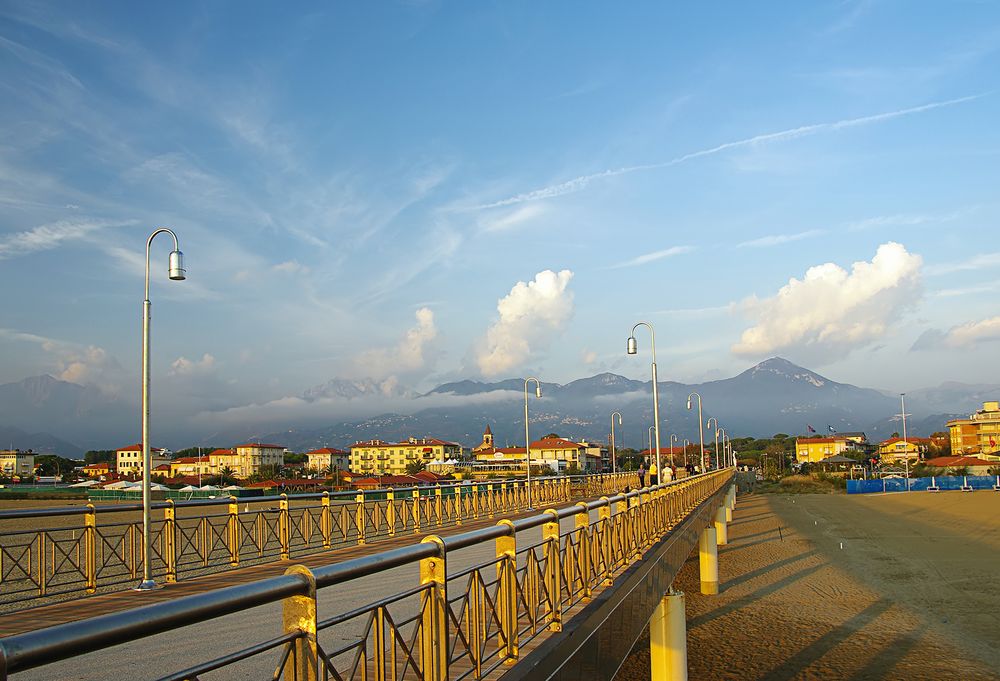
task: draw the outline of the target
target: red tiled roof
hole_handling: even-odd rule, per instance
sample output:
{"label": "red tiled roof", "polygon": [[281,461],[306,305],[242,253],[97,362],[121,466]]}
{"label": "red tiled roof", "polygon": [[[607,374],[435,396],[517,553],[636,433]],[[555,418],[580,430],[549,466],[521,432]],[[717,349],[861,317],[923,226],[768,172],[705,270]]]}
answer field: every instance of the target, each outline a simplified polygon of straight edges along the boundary
{"label": "red tiled roof", "polygon": [[[143,447],[142,442],[136,444],[123,447],[116,450],[116,452],[129,451],[141,451]],[[162,452],[163,449],[151,447],[150,450],[152,452]]]}
{"label": "red tiled roof", "polygon": [[254,447],[259,448],[275,448],[282,449],[286,448],[282,445],[269,444],[257,443],[247,443],[245,444],[236,445],[235,447],[242,448],[250,448]]}
{"label": "red tiled roof", "polygon": [[346,451],[334,448],[321,448],[307,452],[307,454],[318,454],[339,455],[343,455],[348,453]]}
{"label": "red tiled roof", "polygon": [[433,446],[459,446],[458,443],[445,441],[435,438],[414,438],[413,441],[408,440],[400,442],[394,443],[387,442],[377,439],[366,441],[359,441],[349,447],[352,449],[365,447],[372,448],[397,447],[422,447],[430,445]]}
{"label": "red tiled roof", "polygon": [[169,473],[170,468],[169,464],[162,464],[153,468],[154,471],[168,471]]}
{"label": "red tiled roof", "polygon": [[846,441],[850,438],[844,437],[818,437],[816,438],[796,438],[796,443],[809,444],[819,444],[841,442]]}
{"label": "red tiled roof", "polygon": [[210,457],[205,456],[203,457],[185,457],[173,459],[173,463],[206,463],[210,461]]}
{"label": "red tiled roof", "polygon": [[234,450],[230,449],[216,449],[209,454],[209,457],[214,456],[231,456],[235,455]]}
{"label": "red tiled roof", "polygon": [[[931,444],[932,440],[931,438],[908,437],[905,441],[909,443],[918,444]],[[897,443],[898,442],[904,442],[903,437],[891,437],[879,443],[879,446],[883,446]]]}
{"label": "red tiled roof", "polygon": [[584,448],[583,445],[561,438],[545,438],[531,443],[531,448],[542,449],[580,449]]}
{"label": "red tiled roof", "polygon": [[970,456],[944,456],[924,461],[925,465],[933,467],[955,467],[978,466],[986,466],[997,465],[994,463]]}

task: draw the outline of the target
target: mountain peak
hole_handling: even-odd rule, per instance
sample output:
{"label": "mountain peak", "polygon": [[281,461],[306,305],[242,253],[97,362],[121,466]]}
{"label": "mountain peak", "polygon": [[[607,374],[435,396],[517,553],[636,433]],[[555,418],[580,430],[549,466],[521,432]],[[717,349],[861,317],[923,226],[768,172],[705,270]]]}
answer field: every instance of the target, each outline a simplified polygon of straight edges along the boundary
{"label": "mountain peak", "polygon": [[772,357],[745,371],[742,375],[752,378],[762,375],[774,375],[785,378],[809,383],[818,388],[826,385],[829,381],[816,373],[795,364],[783,358],[777,357]]}

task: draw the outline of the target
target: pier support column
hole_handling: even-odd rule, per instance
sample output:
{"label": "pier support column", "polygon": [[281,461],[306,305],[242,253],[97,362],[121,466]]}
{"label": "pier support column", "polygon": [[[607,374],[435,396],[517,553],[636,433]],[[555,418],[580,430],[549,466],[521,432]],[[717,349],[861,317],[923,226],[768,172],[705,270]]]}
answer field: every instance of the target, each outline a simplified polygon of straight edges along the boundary
{"label": "pier support column", "polygon": [[717,536],[717,545],[722,546],[727,544],[727,516],[725,507],[720,507],[716,512],[714,524]]}
{"label": "pier support column", "polygon": [[684,594],[672,589],[663,596],[650,621],[651,681],[687,681],[686,628]]}
{"label": "pier support column", "polygon": [[715,526],[708,526],[702,532],[699,539],[699,554],[701,589],[701,593],[707,595],[714,595],[719,593],[718,550]]}

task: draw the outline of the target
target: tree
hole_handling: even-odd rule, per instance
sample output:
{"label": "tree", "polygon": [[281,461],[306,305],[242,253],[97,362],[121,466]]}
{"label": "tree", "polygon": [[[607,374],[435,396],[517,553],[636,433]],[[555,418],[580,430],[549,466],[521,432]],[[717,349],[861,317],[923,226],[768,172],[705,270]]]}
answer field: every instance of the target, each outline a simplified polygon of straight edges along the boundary
{"label": "tree", "polygon": [[37,468],[37,474],[47,476],[70,474],[78,462],[54,455],[38,455],[34,457],[34,461]]}
{"label": "tree", "polygon": [[426,469],[426,464],[422,461],[412,461],[407,463],[405,467],[405,473],[409,475],[414,475]]}
{"label": "tree", "polygon": [[232,484],[236,481],[235,472],[229,465],[222,468],[218,477],[218,485],[227,485]]}
{"label": "tree", "polygon": [[84,460],[85,464],[88,465],[96,463],[115,463],[116,459],[116,450],[90,450],[85,453]]}
{"label": "tree", "polygon": [[308,455],[304,453],[297,453],[285,452],[283,460],[285,464],[289,464],[304,463],[308,460]]}
{"label": "tree", "polygon": [[558,439],[561,437],[556,433],[550,433],[545,435],[542,439]]}

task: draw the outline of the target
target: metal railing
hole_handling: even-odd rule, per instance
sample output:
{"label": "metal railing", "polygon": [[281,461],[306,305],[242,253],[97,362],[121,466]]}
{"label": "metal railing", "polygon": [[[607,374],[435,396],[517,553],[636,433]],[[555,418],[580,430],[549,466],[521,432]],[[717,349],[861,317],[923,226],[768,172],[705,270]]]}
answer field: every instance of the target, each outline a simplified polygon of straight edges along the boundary
{"label": "metal railing", "polygon": [[[527,486],[523,480],[365,491],[344,494],[314,493],[246,498],[226,498],[154,503],[152,507],[159,515],[152,521],[152,572],[156,579],[172,583],[190,575],[245,566],[355,544],[362,544],[402,533],[414,533],[527,509]],[[143,561],[141,504],[89,505],[0,511],[0,603],[16,603],[44,597],[76,593],[93,593],[103,587],[124,586],[143,575]],[[638,482],[633,474],[619,474],[543,478],[531,481],[533,499],[544,504],[608,494]],[[38,528],[36,520],[57,518],[56,524]]]}
{"label": "metal railing", "polygon": [[[312,681],[318,679],[420,679],[432,681],[487,678],[504,665],[517,662],[525,645],[548,631],[558,631],[574,607],[586,601],[641,557],[703,502],[732,481],[732,471],[727,469],[561,509],[549,508],[542,513],[518,520],[502,519],[496,525],[448,537],[430,536],[415,544],[311,570],[296,564],[281,576],[0,639],[0,681],[10,674],[277,601],[283,602],[283,633],[279,636],[161,678],[171,680],[198,679],[212,671],[251,661],[256,670],[274,663],[273,679]],[[417,565],[420,573],[412,588],[321,620],[318,615],[317,590],[351,582],[406,565]],[[447,563],[462,549],[493,544],[495,558],[452,572]],[[521,546],[518,533],[541,528],[541,540]]]}

